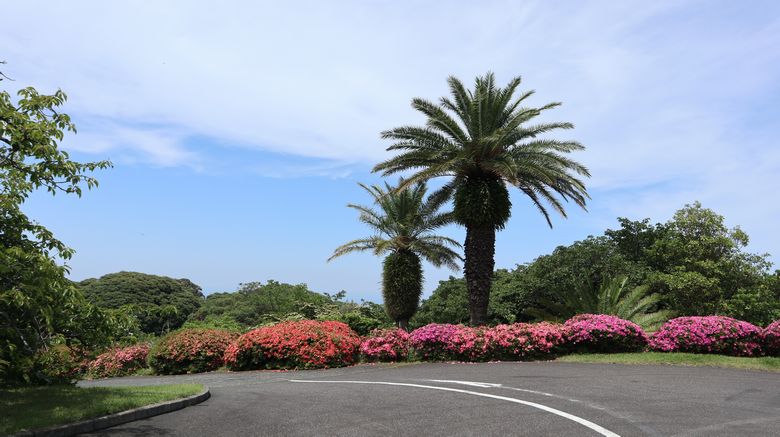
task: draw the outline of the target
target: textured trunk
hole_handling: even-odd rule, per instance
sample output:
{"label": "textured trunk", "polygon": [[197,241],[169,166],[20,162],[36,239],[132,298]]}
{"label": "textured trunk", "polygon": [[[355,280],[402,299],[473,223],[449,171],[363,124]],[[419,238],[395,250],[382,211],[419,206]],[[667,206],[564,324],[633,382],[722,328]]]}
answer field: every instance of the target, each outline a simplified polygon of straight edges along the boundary
{"label": "textured trunk", "polygon": [[495,229],[491,227],[476,227],[467,225],[466,230],[464,271],[469,297],[470,323],[475,326],[486,324],[490,290],[494,268],[495,236]]}
{"label": "textured trunk", "polygon": [[403,320],[398,320],[397,324],[398,328],[405,330],[403,331],[408,331],[408,324],[409,320],[407,319]]}

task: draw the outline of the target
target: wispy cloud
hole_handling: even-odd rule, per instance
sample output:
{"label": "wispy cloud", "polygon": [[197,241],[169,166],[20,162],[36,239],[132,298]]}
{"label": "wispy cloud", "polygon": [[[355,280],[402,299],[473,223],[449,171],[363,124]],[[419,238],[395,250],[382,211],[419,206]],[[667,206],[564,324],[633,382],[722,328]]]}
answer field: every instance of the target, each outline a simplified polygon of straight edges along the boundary
{"label": "wispy cloud", "polygon": [[[492,68],[502,81],[522,73],[526,86],[539,91],[533,103],[561,100],[566,104],[548,118],[573,121],[579,127],[569,134],[589,147],[581,156],[595,175],[588,184],[605,198],[594,199],[604,210],[666,216],[685,201],[708,200],[753,229],[762,229],[769,244],[780,245],[780,238],[771,236],[765,224],[780,214],[780,204],[763,200],[772,196],[780,169],[775,146],[764,139],[778,137],[780,85],[780,5],[772,1],[742,3],[723,1],[661,2],[459,2],[447,4],[387,1],[326,3],[318,2],[257,3],[241,2],[97,2],[59,3],[28,1],[4,5],[3,15],[10,17],[0,30],[0,54],[19,83],[67,90],[72,98],[68,106],[82,126],[78,140],[68,146],[157,165],[207,166],[190,138],[212,138],[213,155],[224,145],[311,159],[306,164],[265,161],[246,168],[272,176],[345,175],[352,166],[368,166],[387,155],[377,133],[395,125],[421,122],[407,105],[413,95],[435,99],[447,92],[444,79],[450,73],[467,80]],[[43,32],[29,32],[29,16]]]}

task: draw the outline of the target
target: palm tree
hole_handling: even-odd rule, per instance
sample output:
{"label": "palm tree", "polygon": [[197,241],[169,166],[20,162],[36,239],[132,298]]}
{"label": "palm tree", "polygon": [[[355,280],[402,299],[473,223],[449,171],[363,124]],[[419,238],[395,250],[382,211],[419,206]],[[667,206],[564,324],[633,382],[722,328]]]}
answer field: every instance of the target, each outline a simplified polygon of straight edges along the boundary
{"label": "palm tree", "polygon": [[403,126],[383,132],[381,137],[396,141],[387,149],[401,151],[398,155],[375,166],[374,171],[389,175],[399,172],[414,171],[399,188],[438,177],[450,177],[449,181],[431,196],[437,199],[454,199],[454,219],[466,228],[464,272],[469,292],[470,321],[474,326],[485,322],[494,267],[495,231],[503,228],[510,216],[511,206],[507,185],[514,186],[528,197],[552,227],[548,207],[566,217],[562,201],[571,200],[584,209],[588,196],[583,181],[577,176],[590,176],[587,168],[563,155],[585,148],[577,142],[538,138],[543,134],[559,129],[572,129],[571,123],[552,123],[528,124],[544,111],[561,105],[553,103],[536,108],[520,106],[534,91],[526,92],[514,97],[521,78],[513,78],[505,88],[496,87],[493,73],[489,73],[482,77],[477,77],[474,90],[467,90],[457,78],[448,77],[451,98],[443,97],[438,104],[419,98],[412,99],[412,107],[427,117],[426,126]]}
{"label": "palm tree", "polygon": [[424,183],[406,184],[403,179],[398,183],[406,188],[392,187],[385,182],[385,187],[360,185],[372,196],[379,210],[364,206],[351,204],[347,206],[360,212],[359,220],[373,229],[377,233],[370,237],[351,241],[337,248],[328,261],[351,252],[372,250],[376,255],[388,254],[383,263],[383,275],[382,288],[385,308],[389,316],[402,328],[407,329],[409,320],[417,310],[422,290],[423,279],[421,257],[437,267],[446,266],[455,270],[459,267],[456,262],[461,257],[452,248],[461,248],[460,244],[453,239],[433,234],[434,230],[453,221],[451,212],[443,213],[437,212],[444,200],[426,197],[427,188]]}
{"label": "palm tree", "polygon": [[578,314],[610,314],[636,323],[646,330],[655,330],[664,322],[673,317],[674,313],[668,310],[652,311],[657,308],[662,298],[659,293],[649,293],[648,285],[641,285],[631,289],[627,288],[628,277],[619,277],[611,280],[605,280],[598,289],[586,285],[566,293],[557,294],[548,299],[542,299],[538,303],[540,307],[527,310],[527,314],[545,320],[561,321]]}

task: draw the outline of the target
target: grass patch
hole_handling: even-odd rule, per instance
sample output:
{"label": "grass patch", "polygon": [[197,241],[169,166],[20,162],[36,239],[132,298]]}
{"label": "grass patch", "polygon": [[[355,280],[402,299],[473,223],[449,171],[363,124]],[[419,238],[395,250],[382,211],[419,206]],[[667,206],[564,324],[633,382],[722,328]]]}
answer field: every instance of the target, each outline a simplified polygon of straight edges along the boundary
{"label": "grass patch", "polygon": [[0,390],[0,435],[6,435],[25,429],[33,429],[70,423],[170,400],[176,399],[196,394],[203,390],[203,386],[198,384],[182,384],[178,385],[143,386],[135,387],[99,387],[81,388],[73,386],[59,386],[29,387]]}
{"label": "grass patch", "polygon": [[593,354],[577,354],[560,357],[555,361],[587,363],[614,363],[618,364],[657,365],[704,366],[771,371],[780,371],[780,357],[734,357],[721,355],[707,354],[677,353],[642,352],[637,353]]}

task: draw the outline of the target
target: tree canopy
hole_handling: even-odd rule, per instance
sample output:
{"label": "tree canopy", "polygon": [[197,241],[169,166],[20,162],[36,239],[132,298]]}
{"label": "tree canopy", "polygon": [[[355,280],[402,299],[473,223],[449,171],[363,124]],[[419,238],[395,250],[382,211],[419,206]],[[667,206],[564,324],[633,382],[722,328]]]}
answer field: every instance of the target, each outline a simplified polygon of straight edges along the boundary
{"label": "tree canopy", "polygon": [[157,334],[180,327],[190,315],[200,307],[204,300],[200,287],[188,279],[180,279],[134,272],[123,271],[81,281],[77,285],[91,302],[103,308],[123,309],[136,317],[143,332]]}
{"label": "tree canopy", "polygon": [[[59,144],[67,132],[75,132],[75,127],[68,115],[61,112],[60,107],[66,102],[66,95],[60,90],[51,95],[41,94],[32,87],[19,90],[14,97],[6,90],[0,91],[0,383],[34,380],[33,368],[36,355],[55,341],[93,343],[109,340],[112,318],[86,303],[79,291],[65,278],[68,268],[57,260],[68,260],[74,252],[47,229],[27,216],[20,208],[34,190],[42,189],[54,194],[60,193],[81,195],[83,188],[97,187],[97,181],[87,173],[112,165],[107,161],[80,163],[72,160]],[[107,335],[95,336],[99,331]]]}

